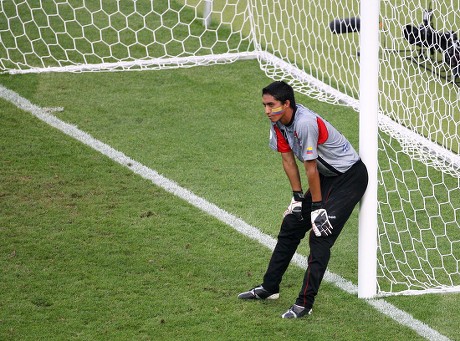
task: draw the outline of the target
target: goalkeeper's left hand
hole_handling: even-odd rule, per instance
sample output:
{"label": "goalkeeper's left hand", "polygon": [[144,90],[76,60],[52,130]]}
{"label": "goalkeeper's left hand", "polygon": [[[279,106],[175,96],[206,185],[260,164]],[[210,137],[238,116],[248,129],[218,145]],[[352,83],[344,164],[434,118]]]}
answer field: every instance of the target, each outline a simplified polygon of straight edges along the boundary
{"label": "goalkeeper's left hand", "polygon": [[326,237],[332,234],[333,227],[330,223],[327,211],[323,208],[321,203],[316,203],[312,203],[311,222],[313,231],[317,237],[322,237],[320,236]]}

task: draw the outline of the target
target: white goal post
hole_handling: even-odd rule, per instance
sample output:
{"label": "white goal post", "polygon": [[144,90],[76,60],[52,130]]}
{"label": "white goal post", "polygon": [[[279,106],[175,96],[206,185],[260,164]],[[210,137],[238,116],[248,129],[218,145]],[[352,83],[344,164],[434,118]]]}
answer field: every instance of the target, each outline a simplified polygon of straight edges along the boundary
{"label": "white goal post", "polygon": [[360,113],[360,154],[370,169],[371,183],[360,209],[358,296],[363,297],[460,291],[460,156],[460,43],[457,36],[460,32],[459,2],[406,0],[396,2],[388,0],[348,0],[339,2],[294,0],[67,0],[40,1],[35,0],[0,1],[0,73],[17,73],[153,70],[231,63],[246,59],[256,59],[267,76],[275,80],[285,79],[300,93],[332,104],[349,106]]}
{"label": "white goal post", "polygon": [[360,14],[360,56],[359,109],[359,153],[368,170],[368,187],[360,203],[359,220],[358,265],[358,297],[369,298],[375,296],[377,288],[377,212],[378,194],[377,185],[378,151],[378,80],[379,62],[378,58],[379,46],[379,0],[368,0],[361,3]]}

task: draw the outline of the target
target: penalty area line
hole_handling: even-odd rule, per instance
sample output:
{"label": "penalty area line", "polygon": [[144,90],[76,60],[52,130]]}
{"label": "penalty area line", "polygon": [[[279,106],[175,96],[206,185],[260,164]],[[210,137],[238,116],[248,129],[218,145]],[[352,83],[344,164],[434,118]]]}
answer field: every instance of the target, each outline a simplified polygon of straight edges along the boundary
{"label": "penalty area line", "polygon": [[[273,250],[276,244],[276,240],[255,227],[248,224],[241,219],[220,208],[179,185],[175,182],[163,176],[154,170],[130,158],[123,153],[98,140],[75,126],[67,123],[50,114],[48,110],[35,105],[15,92],[0,85],[0,97],[16,106],[20,109],[30,113],[42,121],[106,156],[123,166],[128,168],[145,179],[150,180],[151,182],[228,225],[240,233]],[[413,330],[421,336],[429,340],[444,341],[449,341],[449,339],[408,313],[394,306],[383,299],[368,299],[367,302],[378,311],[399,323]],[[336,274],[327,271],[324,277],[325,281],[330,283],[350,294],[357,295],[358,289],[356,285]],[[293,257],[292,262],[301,268],[305,270],[308,264],[307,257],[297,253]]]}

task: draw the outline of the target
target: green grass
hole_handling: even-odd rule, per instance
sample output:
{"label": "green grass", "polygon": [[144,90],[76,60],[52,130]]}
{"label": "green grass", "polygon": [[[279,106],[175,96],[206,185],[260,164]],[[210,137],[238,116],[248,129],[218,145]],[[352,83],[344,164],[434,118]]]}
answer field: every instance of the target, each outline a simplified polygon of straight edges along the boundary
{"label": "green grass", "polygon": [[[65,107],[57,115],[195,192],[273,236],[277,234],[280,216],[291,195],[278,156],[267,149],[267,124],[259,102],[260,90],[269,80],[259,72],[257,62],[245,62],[238,65],[188,70],[174,70],[126,74],[58,74],[19,76],[1,76],[0,81],[34,102],[46,107]],[[16,41],[6,28],[7,20],[0,20],[0,37],[10,59],[17,62],[51,66],[60,63],[95,63],[166,56],[243,51],[250,47],[246,36],[241,42],[239,33],[249,34],[246,18],[234,15],[244,9],[244,3],[215,1],[214,9],[222,12],[223,26],[214,16],[211,31],[205,31],[200,17],[201,3],[197,13],[182,0],[168,2],[175,11],[167,11],[166,2],[143,1],[115,3],[106,1],[83,8],[81,0],[58,4],[45,3],[31,14],[29,6],[38,5],[37,1],[4,3],[0,18],[12,17],[11,32],[20,36]],[[0,192],[6,212],[4,227],[15,226],[15,237],[25,236],[24,245],[33,245],[44,229],[31,232],[24,226],[40,217],[45,230],[51,227],[50,241],[62,241],[61,250],[76,236],[66,234],[78,221],[76,233],[85,240],[80,246],[89,251],[93,238],[98,246],[119,248],[124,258],[132,252],[97,236],[113,236],[110,231],[136,223],[122,223],[126,217],[154,220],[162,215],[148,205],[140,210],[136,203],[149,203],[152,193],[147,198],[125,199],[133,205],[124,207],[122,199],[134,186],[122,183],[122,190],[99,190],[101,173],[105,172],[109,162],[100,168],[80,160],[64,181],[58,173],[41,182],[36,178],[82,155],[82,150],[70,152],[60,146],[58,155],[34,153],[32,161],[27,158],[35,145],[26,144],[21,152],[7,146],[1,150],[12,154],[5,164],[5,183],[12,188]],[[459,240],[456,220],[458,179],[433,172],[401,153],[395,143],[384,137],[379,142],[398,151],[394,160],[385,160],[380,164],[393,163],[392,171],[381,175],[381,213],[386,216],[403,207],[405,211],[393,215],[396,224],[406,222],[409,230],[402,233],[387,226],[388,244],[382,242],[381,249],[391,248],[401,264],[389,259],[390,268],[416,266],[420,259],[398,252],[399,244],[422,255],[422,266],[442,264],[454,272],[458,266],[456,244],[445,243],[444,233],[451,240]],[[284,13],[293,19],[285,30],[264,44],[272,47],[277,55],[299,60],[285,45],[292,45],[305,62],[297,62],[299,66],[316,77],[356,97],[358,61],[356,57],[358,35],[331,35],[326,24],[333,18],[352,16],[358,13],[357,1],[348,1],[342,7],[319,12],[315,4],[306,12]],[[407,73],[407,62],[395,54],[383,55],[381,107],[405,125],[420,127],[419,131],[440,143],[455,151],[458,143],[457,104],[455,87],[440,83],[411,64]],[[350,218],[348,233],[338,241],[330,266],[331,270],[356,283],[357,275],[357,213]],[[414,297],[408,302],[418,302],[417,307],[409,309],[426,321],[452,334],[449,322],[442,319],[444,310],[451,311],[458,295],[446,295],[428,299]],[[317,102],[299,94],[300,101],[320,113],[339,128],[357,146],[357,114],[349,109]],[[399,34],[399,23],[417,20],[416,10],[391,11],[392,3],[381,7],[393,19],[383,38],[386,44]],[[24,137],[6,125],[4,139],[22,145]],[[43,294],[29,300],[37,307],[52,307],[55,302]],[[113,267],[121,258],[101,249],[97,257]],[[442,94],[433,104],[424,87],[411,88],[411,84],[429,84],[430,92]],[[25,161],[29,165],[31,174],[16,178],[16,172]],[[414,106],[426,115],[413,115],[400,105],[402,99],[406,106]],[[27,208],[23,224],[17,215],[18,201]],[[165,333],[178,335],[183,332],[178,321]],[[52,141],[36,141],[38,151],[47,151]],[[423,252],[428,246],[441,250],[449,257],[442,257],[433,249],[423,258]],[[47,240],[40,250],[42,254],[54,253]],[[10,247],[6,259],[16,259],[17,252]],[[189,250],[192,244],[182,242],[174,252],[183,249]],[[448,275],[436,271],[437,279],[448,282]],[[222,252],[220,248],[209,255],[203,258],[217,258]],[[257,267],[260,277],[266,264],[266,257]],[[297,43],[289,32],[298,32],[302,39]],[[272,36],[271,28],[261,24],[266,36]],[[306,255],[309,249],[304,242],[298,250]],[[145,236],[131,235],[123,237],[137,241]],[[102,290],[117,279],[109,276]],[[270,4],[270,12],[277,13],[278,4]],[[86,338],[84,330],[71,337]],[[308,21],[308,32],[303,29],[304,15]],[[25,55],[21,56],[13,47],[16,43]],[[437,14],[447,12],[449,8],[436,8]],[[89,280],[86,284],[92,289],[100,288]],[[167,273],[165,282],[172,281],[173,273]],[[32,188],[40,194],[38,198],[31,197]],[[424,280],[425,273],[417,272],[416,278]],[[182,241],[193,237],[173,235]],[[235,297],[233,287],[225,298]],[[448,20],[452,26],[456,15],[451,14]],[[233,263],[223,273],[239,267]],[[197,335],[205,335],[204,329],[197,328]],[[88,227],[95,224],[101,229],[93,231]],[[318,51],[331,57],[320,59]],[[139,13],[125,18],[135,8]],[[436,217],[439,205],[443,219]],[[268,19],[263,15],[257,19],[262,23]],[[122,239],[118,242],[131,246],[129,241]],[[152,338],[147,332],[138,338]],[[295,285],[287,284],[295,292],[298,280]],[[185,2],[194,6],[199,0]],[[347,86],[341,79],[347,74]],[[407,173],[410,168],[418,178]],[[47,27],[47,14],[49,19],[52,28]],[[22,29],[21,20],[28,23]],[[31,43],[23,33],[33,38]],[[216,291],[214,286],[204,290]],[[458,284],[458,276],[451,279]],[[70,260],[64,259],[64,268]],[[88,173],[87,168],[97,171]]]}
{"label": "green grass", "polygon": [[[240,302],[236,298],[237,293],[259,283],[267,265],[270,251],[122,167],[5,102],[0,100],[0,151],[2,155],[0,189],[0,269],[0,339],[9,340],[169,340],[178,339],[201,340],[263,340],[298,339],[299,335],[316,340],[421,340],[414,332],[377,312],[363,301],[323,282],[313,316],[299,321],[284,321],[278,317],[295,300],[304,271],[292,265],[284,278],[281,300],[273,302]],[[268,148],[268,121],[263,115],[259,90],[270,81],[258,70],[257,61],[247,61],[225,66],[148,72],[81,74],[1,75],[0,82],[40,106],[65,108],[57,116],[83,130],[273,236],[277,234],[282,213],[291,195],[278,155]],[[393,297],[388,300],[453,340],[457,340],[458,294]],[[334,248],[329,270],[357,283],[357,218],[355,212]],[[357,146],[358,115],[350,109],[317,102],[300,95],[298,100],[320,113],[340,129]],[[304,241],[298,249],[301,254],[308,255],[308,245]]]}
{"label": "green grass", "polygon": [[[290,198],[289,184],[283,181],[273,186],[274,180],[286,177],[281,169],[271,165],[280,163],[275,153],[268,154],[266,150],[267,125],[262,123],[266,121],[257,100],[260,92],[259,85],[268,82],[263,75],[258,75],[260,81],[254,82],[254,70],[229,74],[224,67],[212,68],[212,75],[193,72],[161,71],[152,74],[162,76],[160,95],[156,81],[151,81],[152,73],[138,73],[132,78],[114,74],[108,82],[105,76],[91,77],[84,75],[44,75],[40,77],[4,76],[21,91],[31,88],[39,94],[48,94],[49,101],[44,106],[62,106],[70,95],[73,100],[65,105],[63,112],[57,115],[91,133],[95,133],[106,142],[173,179],[180,178],[182,185],[245,218],[249,223],[259,226],[272,236],[277,236],[279,211],[266,212],[265,207],[276,205],[283,206]],[[422,260],[424,272],[418,271],[416,278],[422,281],[431,270],[427,265],[439,265],[442,261],[452,274],[456,272],[457,251],[453,251],[453,256],[443,257],[434,250],[424,254],[427,247],[443,249],[443,254],[452,253],[447,249],[456,245],[449,242],[459,239],[455,223],[448,223],[447,241],[443,231],[430,231],[437,225],[442,228],[445,224],[436,217],[438,206],[442,206],[444,220],[454,222],[458,200],[457,196],[445,197],[450,189],[457,188],[458,180],[433,173],[400,152],[389,171],[381,176],[384,186],[380,187],[381,212],[385,221],[394,225],[385,226],[387,237],[381,239],[381,251],[391,253],[391,259],[384,256],[391,272],[399,267],[397,261],[403,263],[400,267],[405,270],[407,263],[418,265],[419,259],[405,260],[406,254],[399,251],[402,246],[406,250],[415,250]],[[346,134],[354,145],[358,147],[358,116],[354,111],[336,106],[321,104],[305,97],[300,97],[304,103],[321,113]],[[222,177],[222,187],[226,189],[227,196],[211,187],[209,171]],[[266,180],[280,196],[259,198],[260,186],[267,186]],[[451,283],[448,275],[436,271],[436,280],[444,284]],[[235,84],[247,84],[247,91],[235,94]],[[356,269],[357,260],[356,256],[350,258],[354,265],[344,264],[338,267]],[[387,292],[391,283],[381,277],[381,289]],[[177,101],[168,97],[168,93],[179,94],[181,106],[177,108]],[[254,115],[248,115],[245,103],[252,103]],[[245,192],[249,193],[247,201],[233,199]],[[116,89],[107,86],[107,82],[124,83]],[[221,121],[221,115],[226,112],[235,119]],[[166,150],[173,145],[175,152],[158,154],[158,150]],[[258,147],[248,154],[240,153],[249,146]],[[417,178],[410,173],[402,173],[412,168],[419,173]],[[42,95],[31,94],[31,98],[40,103]],[[433,190],[432,184],[436,184],[436,198],[430,198]],[[406,273],[393,275],[404,282]],[[197,167],[188,167],[194,160],[201,160]],[[357,215],[353,215],[351,224],[356,227]],[[260,209],[254,208],[252,202],[260,202]],[[405,227],[412,233],[400,233]],[[350,278],[356,282],[356,270]],[[249,127],[249,131],[241,129],[241,125]],[[382,169],[390,169],[383,161]],[[255,162],[259,167],[247,167]],[[454,274],[453,283],[459,283]],[[221,79],[227,80],[216,87]],[[211,107],[211,111],[199,109]],[[28,87],[22,86],[25,79]],[[179,77],[181,86],[176,85]],[[87,116],[90,111],[95,116]],[[123,97],[120,93],[130,94]]]}

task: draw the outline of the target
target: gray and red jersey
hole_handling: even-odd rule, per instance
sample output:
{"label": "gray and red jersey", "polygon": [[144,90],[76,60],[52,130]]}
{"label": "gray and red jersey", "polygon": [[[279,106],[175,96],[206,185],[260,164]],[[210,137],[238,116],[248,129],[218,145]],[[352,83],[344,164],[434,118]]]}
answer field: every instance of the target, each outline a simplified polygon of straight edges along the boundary
{"label": "gray and red jersey", "polygon": [[359,160],[359,156],[350,143],[343,135],[328,122],[312,111],[301,105],[297,105],[297,109],[293,115],[293,118],[288,125],[284,125],[278,121],[271,124],[269,145],[273,150],[281,152],[288,152],[292,150],[296,157],[302,162],[316,159],[317,163],[318,171],[325,176],[335,176],[344,173]]}

